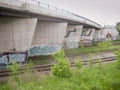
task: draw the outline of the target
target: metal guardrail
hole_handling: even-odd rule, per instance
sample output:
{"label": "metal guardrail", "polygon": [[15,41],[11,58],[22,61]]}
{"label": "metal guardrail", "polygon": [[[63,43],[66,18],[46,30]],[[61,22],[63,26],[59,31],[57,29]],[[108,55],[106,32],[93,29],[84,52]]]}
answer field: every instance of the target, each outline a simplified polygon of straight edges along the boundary
{"label": "metal guardrail", "polygon": [[76,18],[80,18],[82,21],[83,22],[86,24],[89,24],[96,27],[101,28],[101,25],[91,20],[81,16],[68,11],[54,6],[44,3],[38,0],[17,0],[19,1],[32,4],[42,7],[43,7],[56,11],[66,14],[68,14],[78,17]]}

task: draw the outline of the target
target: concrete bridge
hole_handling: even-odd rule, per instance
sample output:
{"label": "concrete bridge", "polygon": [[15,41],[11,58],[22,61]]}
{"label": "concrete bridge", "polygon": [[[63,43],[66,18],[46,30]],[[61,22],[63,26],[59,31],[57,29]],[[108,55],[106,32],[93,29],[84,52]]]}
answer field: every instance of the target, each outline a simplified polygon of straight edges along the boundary
{"label": "concrete bridge", "polygon": [[101,25],[100,25],[95,22],[88,19],[75,14],[59,8],[46,4],[43,3],[36,0],[0,0],[0,52],[17,51],[22,51],[29,50],[29,55],[31,56],[44,54],[45,55],[49,54],[61,49],[64,43],[66,43],[67,47],[70,48],[77,48],[79,45],[79,43],[81,35],[83,29],[91,30],[93,31],[92,36],[93,38],[94,36],[95,30],[99,30],[101,27]]}

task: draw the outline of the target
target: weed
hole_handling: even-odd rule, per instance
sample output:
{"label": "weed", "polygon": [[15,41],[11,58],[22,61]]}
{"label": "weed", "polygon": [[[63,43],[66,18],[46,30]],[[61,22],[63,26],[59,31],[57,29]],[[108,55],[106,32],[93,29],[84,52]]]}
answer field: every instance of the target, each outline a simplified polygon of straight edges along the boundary
{"label": "weed", "polygon": [[116,52],[115,52],[117,60],[117,66],[120,70],[120,50]]}
{"label": "weed", "polygon": [[58,63],[52,67],[52,71],[53,75],[60,77],[70,77],[71,75],[70,67],[70,63],[68,61],[65,57],[65,53],[63,51],[59,51],[59,52],[53,55],[53,56]]}
{"label": "weed", "polygon": [[76,65],[77,69],[80,69],[81,68],[83,64],[81,60],[82,59],[77,59],[75,63],[75,67]]}

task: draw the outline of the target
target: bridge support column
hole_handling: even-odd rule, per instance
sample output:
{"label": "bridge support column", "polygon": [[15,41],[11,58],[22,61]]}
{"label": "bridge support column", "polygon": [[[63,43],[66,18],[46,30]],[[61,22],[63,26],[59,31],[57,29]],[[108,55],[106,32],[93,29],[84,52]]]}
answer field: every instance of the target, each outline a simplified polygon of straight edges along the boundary
{"label": "bridge support column", "polygon": [[103,41],[104,39],[104,37],[102,33],[103,30],[95,30],[94,41]]}
{"label": "bridge support column", "polygon": [[62,48],[62,46],[64,39],[66,29],[67,25],[67,23],[49,22],[51,21],[41,21],[39,20],[37,24],[36,30],[34,36],[32,44],[32,48],[29,50],[29,54],[30,56],[41,55],[48,55],[56,52]]}
{"label": "bridge support column", "polygon": [[95,34],[95,29],[93,27],[92,29],[88,28],[83,28],[82,32],[81,39],[88,39],[92,41],[93,41]]}
{"label": "bridge support column", "polygon": [[83,25],[82,27],[82,25],[68,25],[67,28],[65,39],[65,48],[69,49],[70,48],[78,48],[80,43],[80,39]]}
{"label": "bridge support column", "polygon": [[37,21],[37,19],[30,19],[20,18],[4,17],[0,17],[0,52],[16,51],[24,51],[29,49],[30,48],[34,33]]}

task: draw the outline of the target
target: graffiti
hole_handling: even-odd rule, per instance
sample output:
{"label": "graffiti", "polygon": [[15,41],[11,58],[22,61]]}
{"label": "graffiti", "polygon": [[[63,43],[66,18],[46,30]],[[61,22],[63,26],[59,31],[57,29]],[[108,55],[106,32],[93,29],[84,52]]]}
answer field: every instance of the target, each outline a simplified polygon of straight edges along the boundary
{"label": "graffiti", "polygon": [[68,42],[67,43],[67,48],[78,48],[79,47],[79,43],[76,41],[70,41]]}
{"label": "graffiti", "polygon": [[1,57],[0,58],[0,65],[7,64],[8,64],[7,56],[6,55]]}
{"label": "graffiti", "polygon": [[65,38],[68,38],[70,35],[70,33],[78,31],[77,30],[75,27],[74,30],[68,30],[67,34],[66,34]]}
{"label": "graffiti", "polygon": [[7,54],[9,55],[4,55],[0,57],[0,65],[4,65],[2,64],[6,65],[10,63],[17,62],[25,62],[26,56],[26,54]]}
{"label": "graffiti", "polygon": [[49,55],[53,54],[62,49],[62,45],[44,45],[42,46],[36,46],[32,48],[28,51],[28,56],[32,56],[41,55]]}
{"label": "graffiti", "polygon": [[0,69],[5,69],[7,64],[8,64],[7,56],[1,56],[0,59]]}
{"label": "graffiti", "polygon": [[9,54],[9,63],[18,62],[25,62],[26,56],[25,54]]}
{"label": "graffiti", "polygon": [[66,46],[64,47],[69,48],[78,48],[79,46],[80,37],[82,29],[81,31],[81,27],[75,27],[74,30],[69,30],[66,36],[64,37],[68,37],[66,39]]}
{"label": "graffiti", "polygon": [[90,36],[92,32],[92,30],[90,29],[85,29],[87,30],[83,30],[81,36]]}

